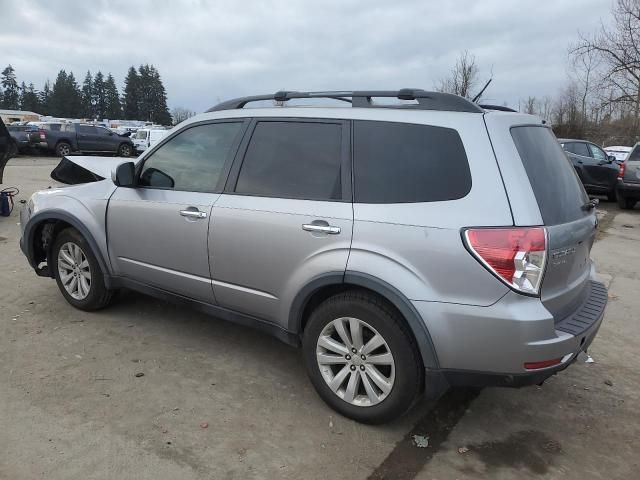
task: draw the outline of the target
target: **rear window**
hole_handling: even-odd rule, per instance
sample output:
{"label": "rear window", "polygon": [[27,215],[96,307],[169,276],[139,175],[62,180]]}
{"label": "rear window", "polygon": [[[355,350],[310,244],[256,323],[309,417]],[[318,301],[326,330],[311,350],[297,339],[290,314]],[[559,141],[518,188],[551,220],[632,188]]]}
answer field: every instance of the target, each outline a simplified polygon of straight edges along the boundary
{"label": "rear window", "polygon": [[627,161],[640,161],[640,145],[636,146],[635,146],[629,155]]}
{"label": "rear window", "polygon": [[455,130],[443,127],[387,122],[365,121],[355,121],[354,126],[354,189],[355,201],[361,203],[408,203],[442,201],[460,199],[468,194],[472,184],[468,161],[461,138]]}
{"label": "rear window", "polygon": [[553,133],[547,127],[527,126],[525,127],[515,127],[511,129],[511,134],[526,171],[533,190],[545,225],[554,225],[574,221],[588,214],[582,207],[588,200],[588,197],[571,163],[563,151]]}

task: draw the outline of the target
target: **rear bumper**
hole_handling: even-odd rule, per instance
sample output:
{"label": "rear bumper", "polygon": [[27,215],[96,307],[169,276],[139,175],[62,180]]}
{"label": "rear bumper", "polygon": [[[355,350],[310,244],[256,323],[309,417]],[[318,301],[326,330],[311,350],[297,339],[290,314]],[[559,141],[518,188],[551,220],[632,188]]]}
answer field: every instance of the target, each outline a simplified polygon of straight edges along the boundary
{"label": "rear bumper", "polygon": [[618,179],[616,186],[616,191],[624,196],[628,198],[636,198],[640,199],[640,183],[637,184],[625,182],[621,179]]}
{"label": "rear bumper", "polygon": [[[568,367],[581,351],[586,351],[596,335],[603,319],[607,298],[606,287],[592,278],[589,285],[589,291],[583,303],[567,318],[556,321],[538,298],[523,296],[511,291],[492,306],[484,307],[427,302],[414,302],[430,332],[440,364],[438,372],[444,376],[450,385],[469,386],[522,386],[540,383],[550,376]],[[523,366],[527,362],[539,362],[560,358],[560,363],[547,368],[528,370]]]}

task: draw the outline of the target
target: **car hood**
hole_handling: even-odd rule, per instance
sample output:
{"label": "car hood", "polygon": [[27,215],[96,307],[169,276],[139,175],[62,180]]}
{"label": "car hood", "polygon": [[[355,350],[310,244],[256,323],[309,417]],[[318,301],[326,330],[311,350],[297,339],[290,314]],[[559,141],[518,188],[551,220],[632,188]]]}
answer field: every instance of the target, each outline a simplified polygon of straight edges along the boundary
{"label": "car hood", "polygon": [[51,173],[51,178],[62,183],[71,184],[71,185],[85,183],[100,181],[110,177],[113,170],[119,165],[128,161],[119,157],[77,156],[63,157],[59,164],[55,167]]}

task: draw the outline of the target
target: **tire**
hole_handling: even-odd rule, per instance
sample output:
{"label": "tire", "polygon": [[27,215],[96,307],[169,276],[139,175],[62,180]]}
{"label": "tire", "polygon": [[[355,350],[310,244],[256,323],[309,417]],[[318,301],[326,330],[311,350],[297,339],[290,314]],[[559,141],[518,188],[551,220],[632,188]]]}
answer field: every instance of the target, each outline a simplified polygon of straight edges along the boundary
{"label": "tire", "polygon": [[128,157],[131,155],[132,151],[132,147],[129,145],[125,143],[124,143],[119,146],[118,151],[118,156],[124,157]]}
{"label": "tire", "polygon": [[60,157],[64,157],[71,154],[71,145],[67,142],[62,141],[57,144],[56,147],[55,151],[57,156]]}
{"label": "tire", "polygon": [[[331,297],[323,302],[311,313],[303,334],[303,353],[308,374],[314,387],[322,399],[332,408],[346,417],[363,423],[378,424],[393,420],[408,411],[423,390],[424,374],[421,358],[413,337],[399,313],[378,296],[364,291],[350,291]],[[363,341],[350,343],[341,342],[336,321],[349,331],[352,320],[362,326]],[[368,343],[376,334],[382,337],[384,344],[367,352]],[[384,384],[389,390],[386,394],[373,378],[388,380]],[[336,364],[320,364],[318,354]],[[391,354],[392,365],[376,364],[384,357],[388,361]],[[359,345],[364,345],[356,349],[357,356],[347,348]],[[348,393],[352,382],[355,387],[353,397]],[[337,385],[334,390],[328,384],[333,380]],[[351,342],[352,333],[346,333],[347,341]],[[336,344],[348,345],[341,351]],[[331,349],[323,347],[332,340]],[[365,377],[369,385],[365,387]]]}
{"label": "tire", "polygon": [[[51,262],[53,266],[52,270],[59,288],[68,303],[81,310],[90,311],[101,309],[109,305],[115,292],[106,289],[102,270],[90,246],[84,237],[75,228],[67,228],[59,233],[56,237],[52,247]],[[66,283],[65,273],[74,277],[69,278],[69,283]],[[71,285],[76,277],[75,286]]]}
{"label": "tire", "polygon": [[620,208],[625,210],[634,208],[637,201],[636,199],[623,197],[619,192],[617,195],[617,202]]}

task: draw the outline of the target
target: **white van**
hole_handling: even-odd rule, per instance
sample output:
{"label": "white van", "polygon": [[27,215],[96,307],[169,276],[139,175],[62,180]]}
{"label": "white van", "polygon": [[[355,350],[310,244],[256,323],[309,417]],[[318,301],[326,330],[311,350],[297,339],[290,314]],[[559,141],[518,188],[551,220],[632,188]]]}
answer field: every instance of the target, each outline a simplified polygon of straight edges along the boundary
{"label": "white van", "polygon": [[142,128],[137,130],[136,135],[131,137],[134,144],[134,147],[139,153],[144,151],[158,142],[161,138],[167,134],[169,130],[163,129],[156,129]]}

